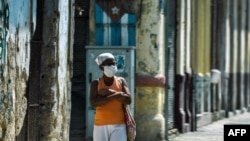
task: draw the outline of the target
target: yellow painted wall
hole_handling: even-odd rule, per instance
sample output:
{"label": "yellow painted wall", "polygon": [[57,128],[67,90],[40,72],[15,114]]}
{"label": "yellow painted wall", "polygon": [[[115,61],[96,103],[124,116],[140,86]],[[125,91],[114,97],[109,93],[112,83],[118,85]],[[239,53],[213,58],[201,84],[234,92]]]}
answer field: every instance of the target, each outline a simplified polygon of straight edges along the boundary
{"label": "yellow painted wall", "polygon": [[198,0],[193,0],[192,7],[193,7],[192,16],[192,55],[191,53],[192,59],[192,65],[194,72],[202,76],[209,75],[210,71],[210,63],[211,37],[211,10],[211,0],[202,1]]}

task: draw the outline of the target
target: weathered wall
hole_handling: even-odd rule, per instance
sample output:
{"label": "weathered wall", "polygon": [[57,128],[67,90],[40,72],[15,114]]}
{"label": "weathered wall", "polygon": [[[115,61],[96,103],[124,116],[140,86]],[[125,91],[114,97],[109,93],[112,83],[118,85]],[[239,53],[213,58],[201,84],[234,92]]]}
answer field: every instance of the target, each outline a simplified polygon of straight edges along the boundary
{"label": "weathered wall", "polygon": [[[42,47],[41,78],[40,115],[40,140],[48,141],[57,140],[65,141],[68,140],[69,130],[70,106],[71,108],[70,100],[71,84],[70,82],[72,66],[72,58],[73,30],[72,1],[63,0],[59,1],[52,1],[49,0],[45,1],[43,31],[44,46]],[[0,141],[14,141],[16,136],[20,133],[26,113],[28,103],[27,98],[29,74],[30,56],[30,43],[35,30],[36,24],[37,1],[16,0],[0,0],[0,9],[3,13],[0,14],[1,21],[0,26],[1,35],[0,38],[1,42],[0,43]]]}
{"label": "weathered wall", "polygon": [[40,128],[41,141],[65,141],[69,140],[69,129],[70,113],[69,109],[70,105],[70,97],[71,85],[70,81],[71,75],[71,64],[72,59],[71,50],[72,44],[71,39],[73,39],[71,31],[72,22],[70,8],[71,10],[73,1],[64,0],[58,1],[44,0],[44,13],[43,34],[44,46],[42,47],[41,58],[41,94],[40,98],[41,110],[40,120],[41,122]]}
{"label": "weathered wall", "polygon": [[16,1],[14,0],[1,0],[0,3],[1,14],[0,17],[1,21],[0,28],[1,34],[0,41],[1,39],[0,50],[0,103],[0,140],[9,141],[14,141],[16,135],[18,135],[21,129],[26,112],[27,104],[26,95],[27,83],[29,75],[30,49],[30,45],[29,43],[33,33],[35,25],[36,17],[36,13],[32,11],[37,7],[35,1],[32,5],[31,1],[21,0]]}

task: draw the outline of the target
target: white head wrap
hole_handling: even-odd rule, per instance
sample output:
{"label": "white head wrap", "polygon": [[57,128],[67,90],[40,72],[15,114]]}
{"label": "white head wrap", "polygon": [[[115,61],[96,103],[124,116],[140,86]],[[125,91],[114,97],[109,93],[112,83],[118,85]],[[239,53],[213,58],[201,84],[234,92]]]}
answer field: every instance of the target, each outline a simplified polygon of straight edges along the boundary
{"label": "white head wrap", "polygon": [[97,64],[98,65],[102,64],[106,59],[115,59],[115,57],[110,53],[103,53],[99,55],[98,55],[96,59],[95,60]]}

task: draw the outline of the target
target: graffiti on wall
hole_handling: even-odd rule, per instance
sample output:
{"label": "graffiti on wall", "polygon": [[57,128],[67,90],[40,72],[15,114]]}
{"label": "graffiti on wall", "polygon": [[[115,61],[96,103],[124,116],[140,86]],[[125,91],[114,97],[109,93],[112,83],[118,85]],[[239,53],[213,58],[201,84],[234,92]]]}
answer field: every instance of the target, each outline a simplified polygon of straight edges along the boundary
{"label": "graffiti on wall", "polygon": [[6,65],[6,58],[7,56],[6,55],[7,49],[6,40],[7,42],[6,38],[8,33],[9,19],[9,8],[8,4],[6,4],[5,0],[1,0],[0,3],[0,77],[3,77],[4,75],[4,73]]}

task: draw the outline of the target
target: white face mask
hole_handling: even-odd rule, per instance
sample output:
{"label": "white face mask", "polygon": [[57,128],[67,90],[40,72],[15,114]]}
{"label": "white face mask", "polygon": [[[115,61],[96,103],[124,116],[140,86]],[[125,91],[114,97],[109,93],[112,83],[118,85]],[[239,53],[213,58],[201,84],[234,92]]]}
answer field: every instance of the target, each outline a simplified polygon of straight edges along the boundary
{"label": "white face mask", "polygon": [[109,66],[104,66],[104,74],[108,77],[113,77],[117,71],[117,66],[116,65],[113,65]]}

